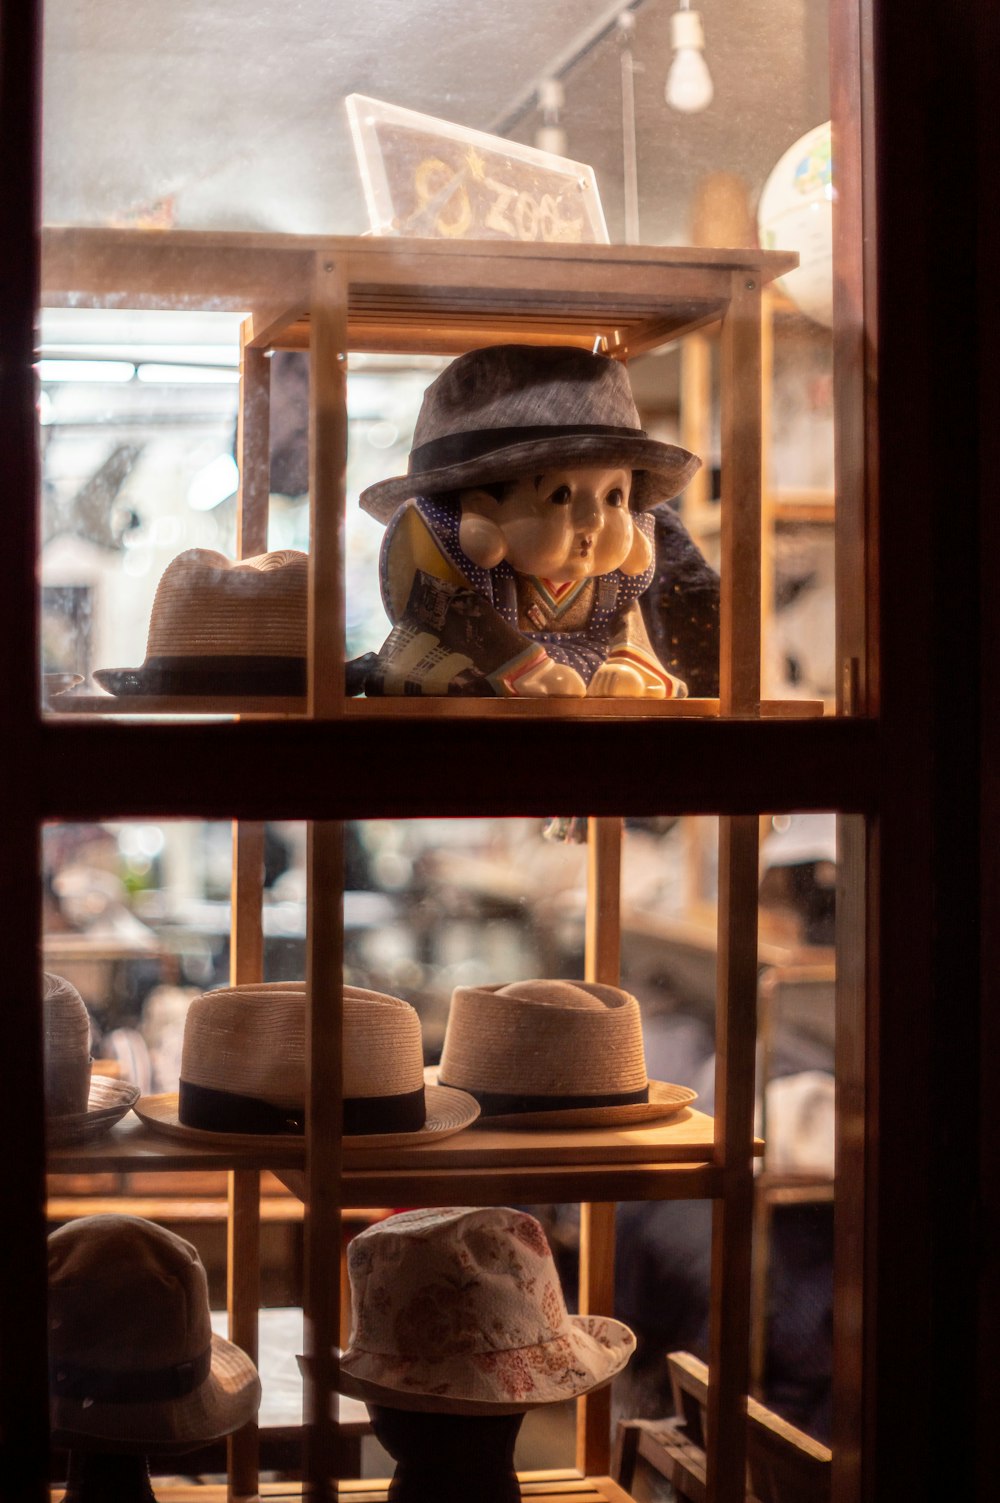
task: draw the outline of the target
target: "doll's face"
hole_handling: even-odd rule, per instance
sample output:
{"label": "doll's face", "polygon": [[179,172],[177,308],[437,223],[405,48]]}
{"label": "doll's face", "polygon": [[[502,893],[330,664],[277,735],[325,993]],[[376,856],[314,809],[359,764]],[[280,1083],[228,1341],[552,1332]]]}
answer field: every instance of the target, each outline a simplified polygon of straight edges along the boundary
{"label": "doll's face", "polygon": [[605,574],[626,565],[635,553],[636,530],[628,504],[632,476],[629,469],[594,467],[556,469],[514,481],[499,502],[480,491],[463,494],[462,540],[471,539],[475,528],[484,526],[499,534],[498,546],[514,570],[559,583]]}

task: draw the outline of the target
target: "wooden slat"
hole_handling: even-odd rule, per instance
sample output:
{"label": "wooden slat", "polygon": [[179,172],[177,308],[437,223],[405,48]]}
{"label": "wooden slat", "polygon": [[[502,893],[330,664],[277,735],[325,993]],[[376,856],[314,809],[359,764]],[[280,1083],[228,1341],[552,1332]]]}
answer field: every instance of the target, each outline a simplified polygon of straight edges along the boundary
{"label": "wooden slat", "polygon": [[230,938],[230,981],[232,985],[249,984],[263,979],[263,954],[262,917],[265,830],[262,822],[234,821],[232,827],[232,863],[233,879],[232,924]]}
{"label": "wooden slat", "polygon": [[757,713],[760,699],[761,403],[760,344],[760,283],[753,275],[734,274],[731,300],[724,317],[720,336],[721,464],[720,659],[720,704],[723,714]]}
{"label": "wooden slat", "polygon": [[588,858],[585,941],[585,973],[588,981],[618,985],[620,977],[621,924],[620,891],[622,820],[613,818],[589,818],[588,823]]}
{"label": "wooden slat", "polygon": [[[227,1233],[227,1304],[230,1339],[256,1363],[258,1354],[258,1309],[260,1298],[260,1174],[255,1169],[230,1172],[229,1182]],[[252,1421],[227,1439],[230,1503],[241,1497],[252,1495],[257,1490],[259,1449],[257,1421]]]}
{"label": "wooden slat", "polygon": [[345,267],[322,254],[316,258],[311,305],[310,403],[309,678],[308,698],[310,715],[326,720],[342,712],[344,697],[344,583],[343,534],[346,499],[347,427],[347,288]]}
{"label": "wooden slat", "polygon": [[328,1395],[337,1389],[339,1320],[338,1252],[343,1242],[338,1187],[341,1181],[343,945],[343,828],[337,823],[310,823],[308,834],[307,1039],[308,1078],[305,1250],[305,1350],[308,1361],[304,1411],[307,1423],[304,1471],[314,1503],[325,1503],[332,1497],[331,1480],[336,1474],[338,1439]]}
{"label": "wooden slat", "polygon": [[239,471],[236,552],[238,559],[254,557],[267,551],[269,494],[270,364],[263,350],[254,348],[247,342],[252,332],[247,320],[241,326],[239,402],[237,429],[237,463]]}
{"label": "wooden slat", "polygon": [[[229,1198],[180,1196],[174,1194],[134,1196],[126,1194],[104,1195],[79,1193],[75,1195],[50,1196],[46,1202],[48,1219],[52,1222],[65,1221],[78,1216],[96,1214],[124,1214],[162,1222],[195,1222],[218,1223],[226,1220],[230,1211]],[[260,1221],[267,1224],[296,1224],[302,1221],[304,1212],[302,1202],[291,1196],[268,1196],[260,1202]]]}
{"label": "wooden slat", "polygon": [[[586,917],[585,974],[588,981],[617,985],[620,979],[621,923],[620,897],[622,820],[614,818],[589,818],[588,823],[588,855]],[[580,1207],[579,1306],[580,1314],[614,1314],[614,1204],[584,1202]],[[582,1398],[577,1406],[576,1461],[582,1473],[606,1472],[610,1464],[610,1386]]]}
{"label": "wooden slat", "polygon": [[752,1169],[754,1073],[746,1064],[754,1059],[756,1040],[758,817],[751,815],[721,818],[719,836],[719,938],[716,1028],[716,1150],[724,1178],[724,1195],[713,1204],[709,1346],[711,1380],[708,1405],[708,1427],[713,1440],[708,1460],[708,1484],[711,1503],[743,1503],[746,1453],[745,1407],[749,1381],[749,1337],[752,1228]]}
{"label": "wooden slat", "polygon": [[[436,1173],[426,1170],[402,1170],[372,1174],[347,1170],[343,1183],[343,1197],[346,1206],[360,1206],[380,1202],[392,1206],[517,1203],[529,1205],[558,1201],[610,1200],[618,1196],[631,1200],[708,1199],[718,1194],[722,1181],[721,1170],[707,1162],[667,1166],[657,1165],[579,1169],[566,1167],[511,1169],[477,1169]],[[301,1170],[284,1170],[281,1177],[294,1192],[301,1193]]]}
{"label": "wooden slat", "polygon": [[711,342],[698,333],[684,340],[680,354],[680,444],[702,460],[702,465],[683,492],[682,513],[686,527],[697,542],[715,523],[717,508],[712,504],[710,493],[712,468],[707,448],[709,437],[708,426],[712,400]]}
{"label": "wooden slat", "polygon": [[[232,1170],[228,1176],[227,1256],[227,1303],[230,1338],[256,1362],[258,1339],[258,1309],[260,1293],[260,1172],[256,1169]],[[230,981],[235,986],[263,980],[262,907],[265,827],[261,822],[232,822],[232,892],[230,944]],[[251,1422],[227,1439],[230,1500],[254,1493],[258,1479],[258,1440],[256,1422]],[[266,534],[267,496],[256,495],[244,519],[250,539],[262,523]]]}
{"label": "wooden slat", "polygon": [[[614,1310],[615,1206],[613,1202],[580,1204],[579,1313],[585,1315],[612,1315]],[[606,1473],[610,1466],[611,1390],[609,1385],[583,1397],[577,1404],[576,1459],[578,1469],[584,1473]]]}
{"label": "wooden slat", "polygon": [[[547,815],[566,803],[565,726],[542,719],[451,720],[446,730],[449,764],[463,768],[463,777],[442,777],[440,760],[426,756],[428,725],[435,721],[433,704],[421,719],[399,719],[390,736],[379,721],[348,718],[337,725],[297,721],[203,725],[194,736],[188,726],[42,723],[36,762],[50,816],[73,819],[173,814],[200,818],[362,818],[377,808],[380,817]],[[663,795],[673,814],[691,813],[871,808],[884,773],[877,727],[862,719],[830,718],[789,722],[634,720],[627,731],[635,768],[670,767],[669,792]],[[573,723],[573,761],[592,768],[619,766],[624,732],[621,721],[589,719]],[[648,778],[595,780],[586,791],[590,814],[649,814]],[[283,769],[294,777],[233,779],[235,763],[255,769]],[[531,766],[531,780],[511,777],[511,767]],[[106,785],[107,767],[116,768],[113,792]]]}

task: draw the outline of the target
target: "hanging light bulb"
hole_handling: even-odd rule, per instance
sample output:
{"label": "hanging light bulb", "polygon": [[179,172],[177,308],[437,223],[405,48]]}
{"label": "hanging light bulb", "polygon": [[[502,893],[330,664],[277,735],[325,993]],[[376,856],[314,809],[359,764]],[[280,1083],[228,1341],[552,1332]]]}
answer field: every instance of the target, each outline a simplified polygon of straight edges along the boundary
{"label": "hanging light bulb", "polygon": [[541,110],[543,123],[536,132],[535,147],[557,156],[566,156],[568,138],[560,122],[560,112],[565,102],[565,94],[561,82],[553,77],[541,80],[538,91],[538,103]]}
{"label": "hanging light bulb", "polygon": [[712,80],[703,55],[705,39],[699,12],[689,9],[690,0],[681,0],[682,8],[671,17],[671,43],[674,54],[666,81],[665,96],[667,104],[680,112],[691,113],[703,110],[711,103],[714,92]]}

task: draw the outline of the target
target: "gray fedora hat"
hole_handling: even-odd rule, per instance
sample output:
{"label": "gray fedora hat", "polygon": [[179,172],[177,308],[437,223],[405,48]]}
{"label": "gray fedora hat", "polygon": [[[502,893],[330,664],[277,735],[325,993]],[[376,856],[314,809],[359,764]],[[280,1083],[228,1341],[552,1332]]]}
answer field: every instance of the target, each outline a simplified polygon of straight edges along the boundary
{"label": "gray fedora hat", "polygon": [[510,479],[556,465],[611,465],[632,469],[634,476],[630,505],[642,512],[679,493],[699,468],[700,459],[680,447],[650,439],[642,428],[623,362],[571,346],[499,345],[471,351],[455,359],[426,390],[415,428],[407,474],[377,483],[360,494],[362,509],[386,523],[401,504],[413,495],[429,495]]}

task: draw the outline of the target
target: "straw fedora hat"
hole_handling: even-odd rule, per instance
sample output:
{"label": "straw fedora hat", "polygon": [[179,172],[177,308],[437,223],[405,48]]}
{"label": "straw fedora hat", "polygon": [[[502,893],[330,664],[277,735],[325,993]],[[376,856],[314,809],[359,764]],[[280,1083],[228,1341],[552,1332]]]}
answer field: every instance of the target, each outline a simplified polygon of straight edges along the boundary
{"label": "straw fedora hat", "polygon": [[571,346],[499,345],[471,351],[454,360],[426,390],[416,424],[407,474],[374,484],[361,493],[361,508],[386,523],[401,504],[414,495],[428,496],[518,477],[558,465],[606,465],[634,471],[630,506],[641,512],[681,492],[700,466],[700,459],[680,447],[650,439],[641,426],[624,363]]}
{"label": "straw fedora hat", "polygon": [[84,1140],[105,1132],[128,1112],[139,1097],[139,1088],[133,1083],[91,1075],[90,1020],[85,1003],[76,988],[65,978],[49,973],[43,973],[43,1034],[46,1135],[49,1146],[59,1146]]}
{"label": "straw fedora hat", "polygon": [[647,1079],[639,1005],[629,993],[608,985],[557,980],[531,980],[509,984],[454,989],[437,1080],[468,1092],[480,1103],[482,1126],[567,1127],[644,1125],[672,1116],[693,1101],[697,1093],[687,1088]]}
{"label": "straw fedora hat", "polygon": [[111,1449],[183,1451],[236,1430],[255,1416],[260,1400],[260,1384],[255,1366],[243,1351],[211,1332],[206,1272],[192,1244],[145,1219],[120,1215],[94,1215],[73,1220],[48,1237],[50,1398],[52,1423],[57,1445],[105,1440]]}
{"label": "straw fedora hat", "polygon": [[308,562],[306,553],[291,551],[271,552],[237,562],[209,549],[190,549],[170,562],[159,581],[151,610],[145,661],[138,668],[97,670],[93,677],[112,694],[213,695],[229,694],[294,695],[306,693]]}
{"label": "straw fedora hat", "polygon": [[536,1218],[514,1208],[459,1208],[408,1210],[369,1227],[352,1240],[347,1252],[352,1296],[352,1329],[349,1346],[340,1360],[340,1391],[388,1407],[446,1413],[515,1413],[544,1404],[568,1400],[609,1382],[626,1364],[636,1345],[631,1329],[608,1317],[568,1315],[548,1240]]}
{"label": "straw fedora hat", "polygon": [[[141,1098],[135,1111],[152,1129],[191,1141],[218,1144],[223,1135],[231,1145],[259,1145],[262,1133],[287,1142],[301,1141],[305,1120],[306,1069],[305,1058],[306,995],[304,982],[245,985],[206,993],[193,1001],[185,1017],[179,1093]],[[420,1020],[414,1008],[403,1000],[360,988],[344,987],[343,1046],[344,1142],[355,1148],[403,1147],[445,1138],[471,1124],[480,1112],[475,1100],[460,1090],[425,1084]]]}

